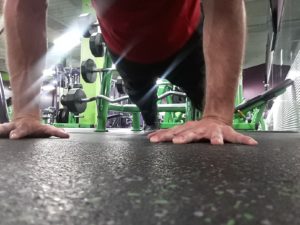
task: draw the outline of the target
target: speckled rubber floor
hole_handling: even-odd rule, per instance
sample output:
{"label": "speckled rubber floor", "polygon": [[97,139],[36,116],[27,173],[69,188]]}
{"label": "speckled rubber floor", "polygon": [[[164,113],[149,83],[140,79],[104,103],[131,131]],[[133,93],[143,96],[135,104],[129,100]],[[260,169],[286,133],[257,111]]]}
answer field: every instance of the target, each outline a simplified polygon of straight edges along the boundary
{"label": "speckled rubber floor", "polygon": [[191,224],[234,225],[242,224],[271,225],[300,224],[300,133],[248,133],[261,143],[255,147],[229,144],[223,147],[200,143],[184,145],[162,144],[150,144],[145,135],[118,131],[106,133],[85,132],[81,130],[74,130],[69,140],[55,139],[32,139],[17,141],[0,139],[0,224],[11,225],[19,224],[24,225],[30,224],[43,225],[49,224],[62,225],[68,224],[81,225],[145,225],[164,224],[187,225]]}

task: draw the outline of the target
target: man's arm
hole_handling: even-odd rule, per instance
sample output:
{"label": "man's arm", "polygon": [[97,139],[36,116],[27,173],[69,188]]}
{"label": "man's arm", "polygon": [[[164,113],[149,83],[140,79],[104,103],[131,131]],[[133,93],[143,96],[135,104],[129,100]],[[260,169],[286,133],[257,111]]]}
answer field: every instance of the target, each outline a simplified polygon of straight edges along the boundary
{"label": "man's arm", "polygon": [[41,84],[41,77],[45,59],[46,51],[46,18],[47,0],[6,0],[4,6],[5,31],[6,35],[7,50],[8,64],[10,76],[10,80],[13,93],[13,122],[0,125],[0,136],[9,136],[15,139],[28,136],[33,136],[44,137],[52,135],[66,137],[68,136],[61,130],[48,126],[44,126],[40,124],[39,96]]}
{"label": "man's arm", "polygon": [[205,0],[204,3],[205,18],[204,23],[204,53],[206,65],[206,93],[204,114],[203,117],[221,120],[226,124],[231,125],[232,123],[234,108],[234,100],[236,93],[243,57],[245,46],[245,17],[246,19],[244,4],[244,0],[215,0]]}
{"label": "man's arm", "polygon": [[204,0],[204,11],[205,15],[204,26],[204,53],[206,65],[206,88],[205,105],[203,117],[200,121],[189,122],[184,125],[168,130],[162,130],[149,135],[150,141],[154,142],[169,141],[176,143],[186,143],[196,141],[203,139],[208,139],[213,144],[223,144],[224,140],[235,143],[252,144],[256,144],[256,141],[251,138],[236,132],[231,128],[234,109],[234,98],[235,96],[242,63],[245,45],[245,9],[243,0]]}
{"label": "man's arm", "polygon": [[14,95],[13,100],[14,118],[22,117],[27,115],[33,118],[39,119],[39,103],[38,98],[40,90],[40,77],[42,69],[44,65],[44,58],[46,51],[46,0],[32,0],[28,1],[16,0],[6,0],[4,11],[8,64],[10,75],[10,80]]}

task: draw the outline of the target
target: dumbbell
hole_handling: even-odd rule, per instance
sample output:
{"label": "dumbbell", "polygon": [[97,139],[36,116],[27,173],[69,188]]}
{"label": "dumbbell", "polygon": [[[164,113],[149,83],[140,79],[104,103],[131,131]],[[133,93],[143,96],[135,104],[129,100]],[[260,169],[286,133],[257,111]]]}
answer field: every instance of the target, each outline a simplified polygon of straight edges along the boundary
{"label": "dumbbell", "polygon": [[59,123],[68,123],[69,119],[69,112],[68,108],[61,108],[61,110],[60,108],[56,117],[56,122]]}
{"label": "dumbbell", "polygon": [[83,37],[86,38],[90,38],[92,34],[96,33],[98,30],[98,28],[99,24],[97,23],[92,23],[94,24],[90,24],[86,31],[83,33]]}
{"label": "dumbbell", "polygon": [[103,39],[101,33],[95,33],[91,35],[89,41],[89,45],[91,52],[94,57],[103,57],[105,52]]}
{"label": "dumbbell", "polygon": [[61,103],[64,107],[65,105],[69,111],[74,113],[78,113],[78,114],[82,113],[86,110],[87,106],[87,104],[86,102],[82,102],[82,99],[84,99],[87,97],[84,91],[80,88],[71,88],[66,95],[62,95],[61,99]]}
{"label": "dumbbell", "polygon": [[127,100],[130,98],[128,96],[124,96],[116,99],[111,99],[107,96],[101,95],[95,97],[87,98],[85,93],[83,89],[77,88],[73,88],[69,90],[67,94],[62,96],[61,99],[61,104],[66,107],[71,112],[75,114],[79,114],[84,112],[86,109],[88,101],[89,102],[95,101],[95,100],[99,99],[103,99],[111,103],[121,102],[122,101]]}
{"label": "dumbbell", "polygon": [[95,63],[92,59],[87,59],[87,60],[82,62],[81,67],[81,72],[83,80],[88,83],[93,83],[95,82],[97,77],[97,73],[105,72],[110,71],[115,71],[115,69],[111,68],[97,69],[97,67]]}
{"label": "dumbbell", "polygon": [[[129,96],[123,96],[119,98],[113,99],[110,98],[106,96],[102,95],[94,96],[96,97],[87,98],[85,93],[83,89],[79,89],[73,88],[69,90],[67,94],[62,96],[61,99],[61,104],[67,107],[69,111],[75,114],[79,114],[84,112],[86,109],[88,101],[89,103],[98,99],[102,99],[110,103],[115,103],[124,101],[129,99]],[[173,91],[169,91],[157,97],[157,100],[160,100],[168,96],[172,95],[176,95],[186,97],[185,93]]]}

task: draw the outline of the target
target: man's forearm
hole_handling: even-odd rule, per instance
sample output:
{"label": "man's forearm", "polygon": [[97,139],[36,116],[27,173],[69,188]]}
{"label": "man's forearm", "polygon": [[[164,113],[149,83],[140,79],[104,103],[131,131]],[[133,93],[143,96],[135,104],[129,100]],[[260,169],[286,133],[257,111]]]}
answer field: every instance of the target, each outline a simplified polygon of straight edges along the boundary
{"label": "man's forearm", "polygon": [[28,115],[39,118],[39,102],[38,98],[41,84],[40,78],[44,64],[44,58],[46,51],[46,11],[47,5],[46,0],[6,0],[4,8],[5,27],[7,48],[8,65],[10,76],[10,80],[13,92],[13,100],[14,118],[16,118]]}
{"label": "man's forearm", "polygon": [[228,124],[231,124],[234,110],[234,100],[242,64],[245,45],[245,14],[244,1],[240,0],[204,0],[204,11],[205,15],[204,30],[204,52],[206,64],[206,86],[205,107],[203,117],[207,117],[216,118]]}

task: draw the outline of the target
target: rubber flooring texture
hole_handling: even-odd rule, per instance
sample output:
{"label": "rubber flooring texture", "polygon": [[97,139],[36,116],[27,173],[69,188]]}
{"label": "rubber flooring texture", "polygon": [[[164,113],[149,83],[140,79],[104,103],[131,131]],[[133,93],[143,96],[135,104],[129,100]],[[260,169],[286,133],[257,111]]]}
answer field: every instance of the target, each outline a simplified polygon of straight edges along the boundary
{"label": "rubber flooring texture", "polygon": [[50,224],[101,225],[132,225],[173,224],[177,225],[202,224],[220,224],[229,225],[244,224],[267,225],[300,224],[300,133],[248,133],[261,143],[256,147],[228,144],[224,146],[212,146],[207,143],[197,143],[185,145],[175,145],[167,143],[157,144],[150,144],[145,135],[120,132],[98,133],[77,131],[68,140],[56,139],[32,139],[17,141],[0,139],[0,224],[11,225],[20,224],[24,225],[29,224],[46,225]]}

